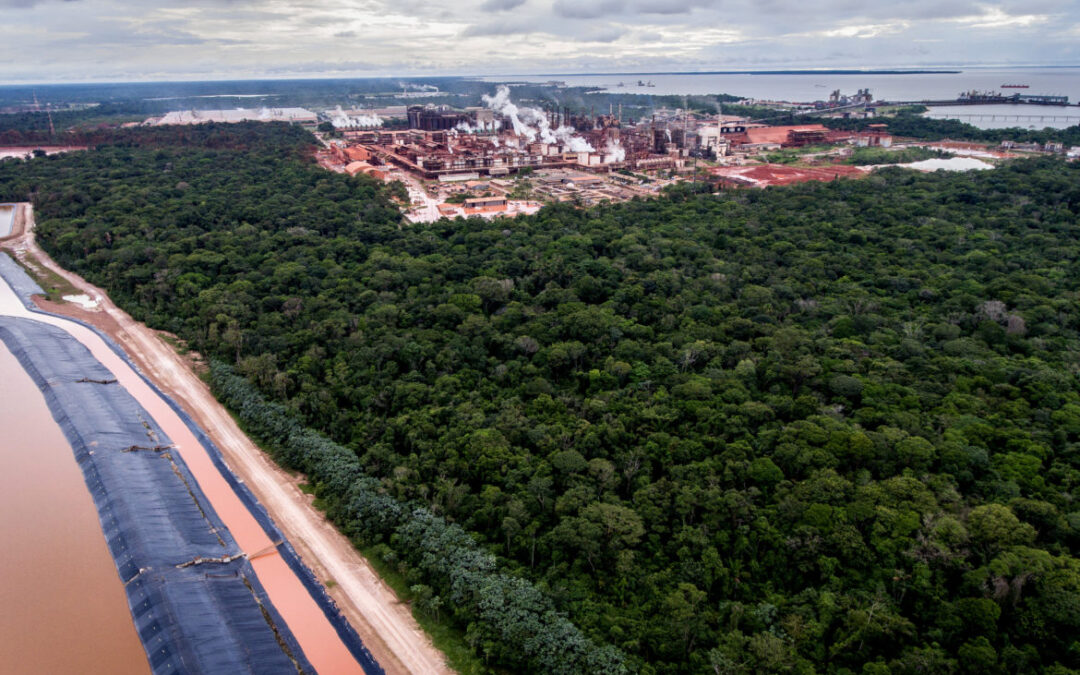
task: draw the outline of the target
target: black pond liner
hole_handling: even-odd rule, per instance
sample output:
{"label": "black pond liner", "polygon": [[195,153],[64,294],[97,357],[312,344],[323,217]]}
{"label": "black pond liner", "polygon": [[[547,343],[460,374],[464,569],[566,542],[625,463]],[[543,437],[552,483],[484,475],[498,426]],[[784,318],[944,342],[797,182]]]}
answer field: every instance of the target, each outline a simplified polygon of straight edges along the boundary
{"label": "black pond liner", "polygon": [[[252,568],[177,453],[170,452],[171,443],[152,418],[122,386],[109,382],[113,377],[80,342],[61,328],[18,317],[0,317],[0,337],[45,395],[50,410],[72,446],[94,500],[109,547],[126,590],[136,628],[146,650],[154,673],[278,673],[315,672],[282,618],[273,607]],[[384,673],[328,594],[247,487],[228,470],[218,448],[182,409],[148,380],[107,336],[86,323],[72,320],[95,331],[177,413],[207,451],[216,467],[272,541],[280,541],[278,552],[311,594],[366,674]],[[5,254],[0,253],[0,273],[29,310],[40,313],[29,297],[44,291]],[[177,567],[198,558],[215,560]]]}

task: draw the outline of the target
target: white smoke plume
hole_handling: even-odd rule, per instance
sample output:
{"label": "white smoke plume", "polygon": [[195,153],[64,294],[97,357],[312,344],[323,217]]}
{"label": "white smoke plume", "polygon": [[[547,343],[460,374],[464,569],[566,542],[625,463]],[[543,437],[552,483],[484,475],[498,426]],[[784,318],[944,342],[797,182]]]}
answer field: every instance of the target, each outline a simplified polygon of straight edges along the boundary
{"label": "white smoke plume", "polygon": [[383,120],[376,114],[367,115],[365,114],[350,116],[345,113],[339,104],[336,108],[331,122],[335,128],[368,128],[379,127],[383,125]]}
{"label": "white smoke plume", "polygon": [[577,135],[573,128],[563,125],[554,131],[555,138],[564,145],[574,152],[592,152],[596,149],[583,138]]}
{"label": "white smoke plume", "polygon": [[510,89],[505,86],[499,86],[494,96],[483,95],[483,101],[487,107],[509,118],[515,134],[531,142],[539,140],[545,143],[566,145],[571,151],[593,151],[594,149],[585,139],[578,136],[571,127],[561,126],[557,129],[552,129],[548,117],[543,111],[529,107],[519,107],[510,101]]}
{"label": "white smoke plume", "polygon": [[505,86],[500,86],[494,96],[483,95],[482,99],[487,107],[502,114],[510,120],[515,134],[526,137],[530,141],[535,141],[538,132],[522,119],[523,115],[530,119],[535,112],[531,109],[521,110],[510,101],[510,89]]}
{"label": "white smoke plume", "polygon": [[272,115],[271,111],[268,108],[264,107],[260,109],[258,119],[261,120],[266,120],[270,119]]}
{"label": "white smoke plume", "polygon": [[626,150],[617,139],[608,142],[604,150],[605,154],[604,163],[610,163],[621,162],[626,159]]}
{"label": "white smoke plume", "polygon": [[360,115],[353,118],[359,127],[378,127],[383,125],[383,120],[377,115],[373,114],[371,115]]}
{"label": "white smoke plume", "polygon": [[479,121],[474,125],[464,121],[458,123],[454,129],[464,133],[477,133],[492,132],[498,130],[501,125],[499,121],[495,120],[489,122]]}

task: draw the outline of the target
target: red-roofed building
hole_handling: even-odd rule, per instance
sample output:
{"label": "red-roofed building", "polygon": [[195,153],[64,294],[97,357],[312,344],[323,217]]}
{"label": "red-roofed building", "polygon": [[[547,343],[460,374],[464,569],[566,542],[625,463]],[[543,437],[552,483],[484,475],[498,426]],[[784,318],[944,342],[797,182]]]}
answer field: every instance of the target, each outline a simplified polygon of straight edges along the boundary
{"label": "red-roofed building", "polygon": [[348,164],[345,168],[345,172],[352,176],[356,175],[363,172],[367,169],[373,168],[367,161],[355,161]]}
{"label": "red-roofed building", "polygon": [[369,161],[371,158],[371,153],[365,148],[353,146],[355,147],[349,147],[344,150],[344,153],[349,161]]}
{"label": "red-roofed building", "polygon": [[500,207],[505,208],[508,200],[504,197],[480,197],[466,199],[464,203],[466,209],[476,209],[492,207]]}
{"label": "red-roofed building", "polygon": [[749,144],[779,144],[783,146],[796,146],[825,141],[829,130],[822,125],[771,126],[746,129]]}

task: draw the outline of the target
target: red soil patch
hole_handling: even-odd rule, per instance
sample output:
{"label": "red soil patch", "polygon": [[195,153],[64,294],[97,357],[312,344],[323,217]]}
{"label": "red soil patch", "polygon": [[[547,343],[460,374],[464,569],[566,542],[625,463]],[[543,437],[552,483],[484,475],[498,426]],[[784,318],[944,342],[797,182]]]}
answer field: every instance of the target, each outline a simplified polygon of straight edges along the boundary
{"label": "red soil patch", "polygon": [[794,167],[780,164],[763,164],[757,165],[730,167],[720,167],[709,169],[711,173],[730,185],[753,187],[765,187],[779,185],[787,185],[812,181],[827,182],[838,179],[863,176],[866,172],[858,167],[843,165],[836,165],[823,168]]}

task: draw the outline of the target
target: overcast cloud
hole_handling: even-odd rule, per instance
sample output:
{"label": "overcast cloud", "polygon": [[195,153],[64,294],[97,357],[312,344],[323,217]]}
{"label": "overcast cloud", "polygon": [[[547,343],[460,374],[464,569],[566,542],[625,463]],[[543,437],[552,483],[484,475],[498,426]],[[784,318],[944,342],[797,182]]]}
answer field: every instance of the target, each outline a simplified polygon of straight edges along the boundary
{"label": "overcast cloud", "polygon": [[1010,0],[989,3],[970,0],[817,0],[457,0],[453,3],[434,0],[260,0],[0,0],[4,20],[0,26],[0,82],[312,76],[465,74],[470,75],[833,67],[896,67],[956,65],[1074,65],[1080,62],[1080,4],[1073,0]]}

